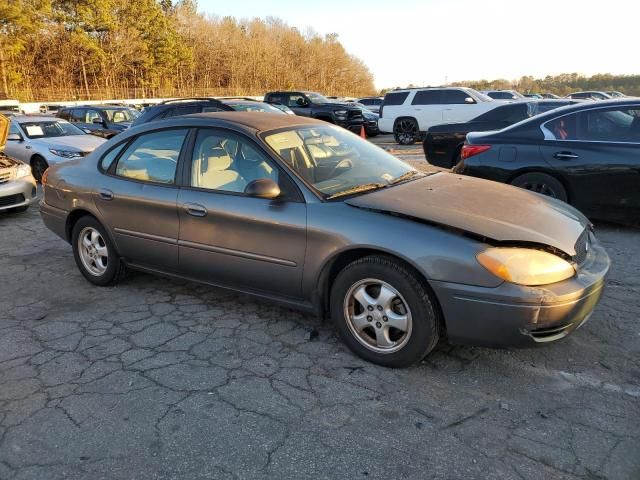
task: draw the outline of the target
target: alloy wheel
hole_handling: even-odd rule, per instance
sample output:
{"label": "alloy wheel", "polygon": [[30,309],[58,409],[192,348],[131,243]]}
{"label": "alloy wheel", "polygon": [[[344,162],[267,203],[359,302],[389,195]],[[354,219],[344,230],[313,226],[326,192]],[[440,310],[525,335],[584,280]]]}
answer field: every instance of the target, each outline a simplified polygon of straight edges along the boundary
{"label": "alloy wheel", "polygon": [[106,272],[108,265],[108,250],[104,239],[99,231],[92,227],[85,227],[80,233],[78,237],[78,251],[81,262],[87,272],[94,276],[101,276]]}
{"label": "alloy wheel", "polygon": [[404,119],[398,121],[395,127],[394,132],[397,139],[399,143],[404,144],[410,144],[415,142],[418,133],[417,128],[415,121],[408,119]]}
{"label": "alloy wheel", "polygon": [[344,314],[350,331],[359,342],[368,349],[378,353],[393,353],[403,348],[407,343],[411,335],[412,327],[412,315],[407,303],[399,292],[387,282],[371,278],[358,281],[348,289],[344,301]]}

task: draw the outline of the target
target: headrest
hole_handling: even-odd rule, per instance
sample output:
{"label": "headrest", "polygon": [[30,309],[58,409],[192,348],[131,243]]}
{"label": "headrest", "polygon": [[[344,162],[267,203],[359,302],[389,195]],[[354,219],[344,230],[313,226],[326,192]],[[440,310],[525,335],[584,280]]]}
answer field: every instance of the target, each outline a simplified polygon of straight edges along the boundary
{"label": "headrest", "polygon": [[207,170],[218,171],[222,171],[227,169],[231,166],[232,160],[228,153],[221,147],[216,147],[211,149],[206,152],[203,152],[208,164],[207,166]]}

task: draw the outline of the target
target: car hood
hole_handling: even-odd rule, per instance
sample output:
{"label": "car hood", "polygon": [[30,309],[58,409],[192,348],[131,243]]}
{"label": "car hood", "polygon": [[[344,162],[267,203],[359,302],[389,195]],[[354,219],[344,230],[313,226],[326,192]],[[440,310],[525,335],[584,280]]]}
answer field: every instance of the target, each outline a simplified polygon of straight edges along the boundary
{"label": "car hood", "polygon": [[93,135],[88,134],[86,135],[76,135],[55,137],[35,139],[31,140],[34,144],[39,144],[48,148],[69,149],[73,151],[91,152],[107,140]]}
{"label": "car hood", "polygon": [[4,150],[5,145],[8,134],[9,125],[9,121],[8,118],[3,115],[0,114],[0,151]]}
{"label": "car hood", "polygon": [[588,220],[577,210],[563,202],[512,186],[480,179],[441,172],[416,180],[349,199],[345,203],[355,207],[370,209],[387,213],[397,214],[439,225],[453,228],[499,242],[520,242],[547,245],[560,250],[573,257],[576,253],[574,246],[578,238],[589,224]]}

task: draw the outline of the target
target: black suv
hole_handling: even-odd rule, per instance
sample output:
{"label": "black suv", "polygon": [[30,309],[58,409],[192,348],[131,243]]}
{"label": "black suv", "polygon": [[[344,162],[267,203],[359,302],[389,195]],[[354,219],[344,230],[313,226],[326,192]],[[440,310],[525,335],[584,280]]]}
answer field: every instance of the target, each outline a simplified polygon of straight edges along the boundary
{"label": "black suv", "polygon": [[361,108],[349,103],[343,103],[333,102],[325,97],[315,92],[293,91],[268,92],[264,98],[265,102],[273,104],[279,104],[287,106],[298,115],[310,117],[326,121],[340,126],[355,132],[359,133],[364,121],[363,112]]}
{"label": "black suv", "polygon": [[86,132],[108,139],[123,131],[128,128],[139,113],[135,110],[129,107],[108,105],[92,105],[84,106],[70,107],[59,109],[56,116],[72,123]]}
{"label": "black suv", "polygon": [[207,112],[234,111],[232,107],[212,98],[189,98],[169,100],[156,105],[145,108],[144,112],[131,124],[134,126],[171,117]]}

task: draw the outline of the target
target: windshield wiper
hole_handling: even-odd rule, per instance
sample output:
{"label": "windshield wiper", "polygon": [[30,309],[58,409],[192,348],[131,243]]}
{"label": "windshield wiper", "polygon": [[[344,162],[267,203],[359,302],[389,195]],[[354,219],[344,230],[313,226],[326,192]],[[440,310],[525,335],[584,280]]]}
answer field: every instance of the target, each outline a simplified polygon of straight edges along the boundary
{"label": "windshield wiper", "polygon": [[410,170],[389,182],[389,185],[393,185],[407,180],[414,177],[414,176],[418,175],[422,176],[423,174],[420,172],[416,170]]}
{"label": "windshield wiper", "polygon": [[363,184],[352,187],[343,191],[341,191],[327,197],[327,199],[332,199],[353,194],[359,193],[372,190],[376,190],[388,186],[387,184],[379,183],[369,183],[367,184]]}

